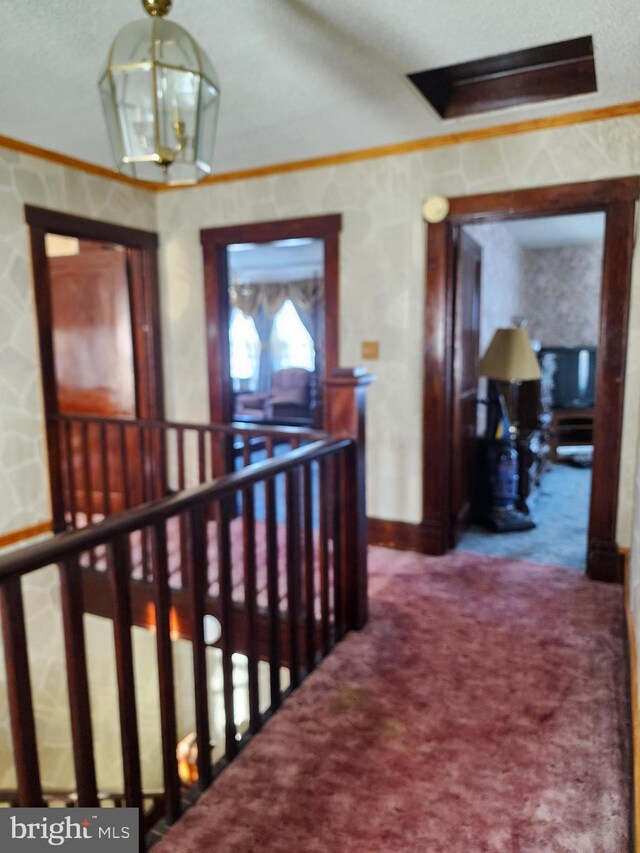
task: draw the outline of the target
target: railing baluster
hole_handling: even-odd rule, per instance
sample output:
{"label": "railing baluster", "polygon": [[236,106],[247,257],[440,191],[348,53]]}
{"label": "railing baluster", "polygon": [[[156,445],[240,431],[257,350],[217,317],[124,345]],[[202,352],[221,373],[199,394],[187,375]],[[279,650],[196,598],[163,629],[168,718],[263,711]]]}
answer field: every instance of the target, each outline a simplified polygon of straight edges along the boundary
{"label": "railing baluster", "polygon": [[279,577],[277,523],[276,518],[276,482],[273,476],[265,481],[265,508],[267,585],[269,620],[269,639],[270,697],[272,710],[277,709],[281,703],[280,671],[281,661],[280,635]]}
{"label": "railing baluster", "polygon": [[101,462],[102,490],[103,494],[103,514],[108,517],[111,513],[111,505],[109,475],[109,450],[107,440],[108,435],[106,425],[100,422],[99,427],[100,442]]}
{"label": "railing baluster", "polygon": [[251,453],[250,436],[246,434],[242,436],[243,445],[242,450],[243,458],[243,462],[244,466],[250,465],[251,461]]}
{"label": "railing baluster", "polygon": [[236,499],[234,495],[218,501],[216,517],[218,556],[221,634],[220,643],[222,658],[224,707],[225,711],[225,731],[226,759],[231,760],[237,753],[236,727],[235,723],[233,693],[233,667],[232,656],[234,652],[234,613],[233,609],[230,531],[230,503]]}
{"label": "railing baluster", "polygon": [[198,754],[197,760],[199,785],[202,790],[209,786],[211,779],[211,767],[208,704],[208,685],[205,638],[204,633],[205,599],[208,586],[208,561],[207,548],[206,505],[200,504],[189,512],[189,529],[191,544],[191,558],[189,562],[189,599],[194,679],[196,731]]}
{"label": "railing baluster", "polygon": [[81,571],[78,555],[73,555],[59,564],[61,608],[64,631],[65,653],[74,764],[78,801],[80,807],[98,806],[98,800],[89,689],[87,671],[86,649],[84,629],[84,607]]}
{"label": "railing baluster", "polygon": [[65,419],[64,424],[65,451],[69,500],[69,511],[71,518],[71,527],[76,528],[76,489],[73,444],[73,423]]}
{"label": "railing baluster", "polygon": [[330,626],[329,585],[329,555],[328,551],[329,531],[329,496],[327,460],[322,458],[319,462],[319,550],[320,586],[321,624],[322,652],[327,655],[331,647]]}
{"label": "railing baluster", "polygon": [[131,495],[129,481],[128,457],[126,425],[120,423],[119,430],[120,460],[122,476],[123,502],[125,510],[131,508]]}
{"label": "railing baluster", "polygon": [[141,774],[134,673],[132,635],[131,631],[132,621],[130,590],[131,567],[130,562],[130,545],[128,535],[118,537],[107,545],[108,562],[108,573],[113,603],[113,625],[116,660],[124,783],[127,807],[142,808]]}
{"label": "railing baluster", "polygon": [[198,458],[198,471],[199,483],[201,484],[206,482],[206,468],[205,445],[205,435],[203,429],[198,429],[197,434]]}
{"label": "railing baluster", "polygon": [[342,526],[341,505],[339,489],[340,479],[340,454],[334,454],[332,458],[331,478],[332,486],[332,533],[333,555],[334,611],[335,637],[336,641],[340,640],[345,632],[344,603],[344,596],[342,566]]}
{"label": "railing baluster", "polygon": [[[179,517],[180,541],[180,580],[181,586],[185,586],[186,578],[186,568],[188,564],[188,548],[187,541],[188,533],[186,516],[183,512]],[[185,490],[185,453],[184,430],[180,428],[176,432],[177,442],[177,486],[179,492]]]}
{"label": "railing baluster", "polygon": [[304,548],[305,594],[305,631],[306,653],[306,668],[309,673],[315,667],[315,635],[316,629],[315,606],[315,579],[314,575],[315,567],[313,520],[313,508],[312,469],[310,463],[303,466],[303,492]]}
{"label": "railing baluster", "polygon": [[265,446],[267,458],[273,458],[274,454],[274,442],[273,437],[269,435],[265,439]]}
{"label": "railing baluster", "polygon": [[179,491],[185,490],[185,460],[184,455],[185,451],[184,442],[184,431],[181,429],[177,429],[177,472],[178,476],[177,481],[177,487]]}
{"label": "railing baluster", "polygon": [[19,802],[20,807],[42,806],[42,793],[33,707],[23,601],[20,577],[12,577],[0,583],[0,605],[8,697]]}
{"label": "railing baluster", "polygon": [[299,468],[287,470],[285,476],[286,492],[286,536],[287,544],[286,561],[290,656],[289,654],[291,686],[295,688],[300,682],[299,618],[300,614],[300,529],[299,506]]}
{"label": "railing baluster", "polygon": [[257,595],[256,562],[255,514],[253,485],[243,490],[243,545],[244,567],[244,599],[247,628],[247,654],[250,726],[251,733],[257,732],[260,726],[259,688],[258,679],[258,656]]}
{"label": "railing baluster", "polygon": [[[82,422],[82,438],[83,458],[85,503],[86,523],[89,525],[93,524],[94,518],[93,494],[92,489],[91,464],[91,457],[89,449],[89,425],[87,421]],[[96,563],[95,550],[91,548],[88,553],[90,566],[94,568]]]}
{"label": "railing baluster", "polygon": [[156,630],[156,648],[157,652],[163,765],[165,796],[165,815],[168,822],[173,824],[180,814],[180,784],[177,767],[176,746],[178,741],[175,702],[175,692],[170,619],[170,607],[171,601],[169,585],[166,522],[162,521],[154,526],[153,544],[154,548],[153,566],[154,570],[154,585],[153,589]]}
{"label": "railing baluster", "polygon": [[[148,473],[148,467],[145,452],[145,429],[143,425],[138,425],[138,442],[139,462],[141,478],[142,494],[142,502],[144,503],[152,499],[152,495],[149,490]],[[141,542],[142,576],[145,581],[149,581],[151,577],[151,568],[149,558],[149,545],[148,532],[145,527],[141,532],[140,537]]]}

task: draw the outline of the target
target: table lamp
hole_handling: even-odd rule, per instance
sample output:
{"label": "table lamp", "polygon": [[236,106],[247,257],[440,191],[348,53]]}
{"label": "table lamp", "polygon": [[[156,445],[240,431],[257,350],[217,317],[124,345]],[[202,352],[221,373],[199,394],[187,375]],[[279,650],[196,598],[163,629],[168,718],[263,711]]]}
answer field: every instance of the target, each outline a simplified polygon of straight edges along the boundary
{"label": "table lamp", "polygon": [[[503,442],[501,447],[496,447],[490,470],[492,485],[492,506],[489,518],[492,528],[500,532],[529,529],[534,526],[528,513],[517,509],[515,504],[519,497],[518,448],[518,426],[517,422],[519,385],[524,381],[541,379],[541,371],[526,328],[498,328],[479,364],[478,373],[494,381],[488,398],[498,404],[488,410],[486,435],[488,442]],[[510,413],[499,382],[511,382]]]}

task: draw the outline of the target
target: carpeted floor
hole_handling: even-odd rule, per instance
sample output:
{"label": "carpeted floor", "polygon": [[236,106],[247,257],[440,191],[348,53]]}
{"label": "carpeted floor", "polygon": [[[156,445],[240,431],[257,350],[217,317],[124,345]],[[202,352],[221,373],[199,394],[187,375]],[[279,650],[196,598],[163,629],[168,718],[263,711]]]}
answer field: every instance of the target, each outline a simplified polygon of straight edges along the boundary
{"label": "carpeted floor", "polygon": [[563,464],[554,464],[544,475],[539,492],[531,506],[531,515],[536,524],[534,529],[527,531],[496,534],[478,525],[471,526],[463,535],[459,544],[459,549],[512,559],[534,560],[538,562],[584,569],[586,560],[591,480],[591,470]]}
{"label": "carpeted floor", "polygon": [[371,620],[362,632],[348,636],[155,850],[159,853],[315,853],[475,853],[479,851],[517,853],[620,853],[627,849],[629,797],[629,734],[621,588],[588,582],[578,572],[457,552],[440,559],[371,548]]}

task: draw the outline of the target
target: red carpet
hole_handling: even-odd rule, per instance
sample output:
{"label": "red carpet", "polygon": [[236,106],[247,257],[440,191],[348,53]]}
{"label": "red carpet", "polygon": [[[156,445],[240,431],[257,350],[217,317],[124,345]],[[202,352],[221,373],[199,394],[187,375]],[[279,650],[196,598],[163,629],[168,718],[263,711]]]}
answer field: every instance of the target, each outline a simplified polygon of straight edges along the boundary
{"label": "red carpet", "polygon": [[334,853],[546,853],[621,853],[627,849],[629,801],[629,731],[621,588],[592,583],[575,571],[460,553],[437,559],[371,548],[372,617],[365,631],[349,636],[295,694],[199,802],[154,849],[159,853],[245,853],[271,851]]}

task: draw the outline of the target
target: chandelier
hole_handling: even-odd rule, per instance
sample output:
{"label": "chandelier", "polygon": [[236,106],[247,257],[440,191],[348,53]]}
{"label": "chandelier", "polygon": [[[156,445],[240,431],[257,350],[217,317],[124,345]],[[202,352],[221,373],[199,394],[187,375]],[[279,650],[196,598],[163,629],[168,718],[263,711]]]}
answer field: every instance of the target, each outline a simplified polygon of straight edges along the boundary
{"label": "chandelier", "polygon": [[171,7],[171,0],[141,0],[148,18],[125,25],[117,35],[112,45],[105,70],[99,84],[111,146],[118,170],[136,179],[173,184],[195,183],[210,174],[220,97],[220,88],[213,65],[195,41],[182,27],[164,19]]}

